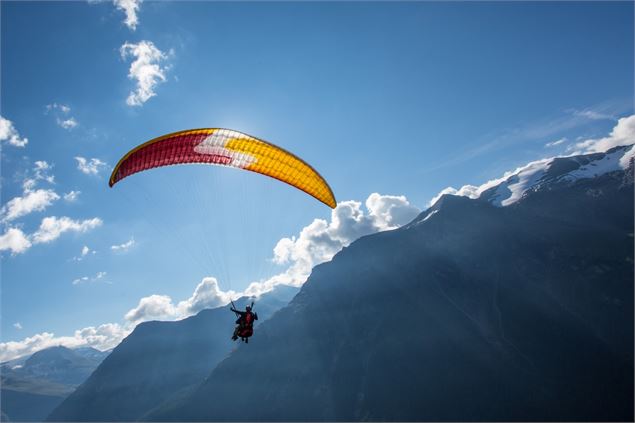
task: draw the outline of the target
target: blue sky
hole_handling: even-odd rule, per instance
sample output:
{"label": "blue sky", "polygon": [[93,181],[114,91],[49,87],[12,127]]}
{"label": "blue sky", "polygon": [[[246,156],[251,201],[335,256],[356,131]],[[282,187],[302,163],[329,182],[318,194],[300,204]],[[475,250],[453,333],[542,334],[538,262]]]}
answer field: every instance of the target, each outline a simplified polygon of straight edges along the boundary
{"label": "blue sky", "polygon": [[[125,324],[124,315],[141,304],[162,309],[151,316],[182,316],[184,310],[196,311],[194,288],[217,289],[206,277],[216,277],[221,290],[243,291],[249,283],[283,273],[305,258],[285,254],[288,239],[322,219],[332,225],[328,231],[342,230],[328,208],[297,190],[261,176],[229,169],[195,166],[155,170],[128,178],[111,190],[106,183],[113,165],[130,148],[163,133],[198,127],[226,127],[255,135],[288,149],[312,164],[329,182],[338,200],[366,201],[372,192],[406,198],[372,197],[377,211],[391,202],[404,214],[390,222],[361,205],[369,229],[340,236],[342,246],[361,233],[394,227],[426,207],[430,199],[446,187],[482,183],[530,161],[567,152],[579,140],[607,136],[619,118],[633,114],[633,4],[629,2],[453,2],[351,3],[287,2],[120,2],[1,2],[1,114],[25,145],[2,141],[2,234],[13,228],[32,238],[30,247],[18,253],[7,248],[2,253],[2,342],[19,341],[45,332],[68,337],[78,330],[110,323]],[[40,189],[50,203],[8,220],[9,201]],[[156,78],[144,88],[154,95],[131,104],[126,101],[148,70]],[[36,242],[44,218],[54,217],[48,231],[66,227],[49,241]],[[134,8],[137,25],[126,24],[125,3]],[[134,46],[147,45],[152,57],[135,55]],[[145,59],[146,68],[137,74],[130,66]],[[34,181],[29,192],[23,187],[26,178]],[[193,298],[178,311],[178,302]],[[308,258],[298,274],[305,275]],[[77,157],[85,159],[84,173]]]}

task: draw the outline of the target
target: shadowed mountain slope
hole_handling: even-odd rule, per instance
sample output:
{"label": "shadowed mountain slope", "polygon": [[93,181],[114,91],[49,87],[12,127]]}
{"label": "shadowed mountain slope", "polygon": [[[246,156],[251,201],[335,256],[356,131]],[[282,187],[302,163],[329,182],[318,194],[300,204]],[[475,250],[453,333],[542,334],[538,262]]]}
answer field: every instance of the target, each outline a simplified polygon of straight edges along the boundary
{"label": "shadowed mountain slope", "polygon": [[[132,333],[119,344],[110,355],[84,383],[57,408],[49,415],[49,420],[60,421],[129,421],[138,419],[158,405],[174,397],[178,397],[202,382],[219,361],[226,357],[236,345],[230,339],[236,317],[226,306],[214,309],[206,309],[193,316],[180,321],[170,322],[151,321],[139,324]],[[256,303],[255,310],[263,321],[288,302],[299,289],[280,285],[273,291],[262,296]],[[236,302],[236,306],[243,309],[250,299],[242,298]],[[257,324],[255,338],[259,336]]]}
{"label": "shadowed mountain slope", "polygon": [[[504,208],[484,198],[445,196],[410,224],[398,230],[363,237],[336,255],[332,261],[318,266],[293,301],[260,327],[257,344],[241,347],[218,365],[198,389],[180,402],[167,404],[146,417],[150,420],[262,421],[375,420],[408,421],[527,421],[566,420],[633,421],[633,166],[626,171],[615,170],[583,178],[557,179],[552,168],[541,183],[524,189],[522,195]],[[563,171],[572,172],[569,164],[563,161]],[[513,178],[505,183],[516,189]]]}

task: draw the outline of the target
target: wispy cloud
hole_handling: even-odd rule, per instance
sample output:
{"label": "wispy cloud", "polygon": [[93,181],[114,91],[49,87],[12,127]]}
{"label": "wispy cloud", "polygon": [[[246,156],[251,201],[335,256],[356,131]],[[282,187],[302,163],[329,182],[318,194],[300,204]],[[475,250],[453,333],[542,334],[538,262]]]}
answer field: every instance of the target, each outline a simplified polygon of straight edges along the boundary
{"label": "wispy cloud", "polygon": [[87,256],[91,255],[95,255],[97,253],[96,251],[91,249],[87,246],[85,244],[82,248],[79,256],[73,257],[72,261],[80,261],[84,260]]}
{"label": "wispy cloud", "polygon": [[122,253],[129,251],[135,244],[135,242],[134,238],[131,238],[130,240],[124,243],[117,245],[113,245],[112,244],[111,249],[113,252]]}
{"label": "wispy cloud", "polygon": [[53,104],[48,104],[45,108],[47,113],[58,110],[62,113],[67,114],[71,111],[70,107],[64,104],[52,103]]}
{"label": "wispy cloud", "polygon": [[0,116],[0,142],[6,142],[12,146],[21,147],[25,147],[28,143],[28,139],[20,135],[14,126],[12,121]]}
{"label": "wispy cloud", "polygon": [[34,166],[31,172],[27,174],[23,182],[22,186],[25,193],[30,191],[36,186],[39,181],[44,181],[50,184],[54,184],[55,180],[54,175],[49,174],[49,171],[54,167],[46,161],[34,161]]}
{"label": "wispy cloud", "polygon": [[88,159],[80,156],[76,156],[75,159],[77,162],[77,167],[82,173],[90,175],[96,175],[103,169],[108,165],[99,159],[95,158]]}
{"label": "wispy cloud", "polygon": [[[0,223],[11,226],[5,228],[4,232],[0,237],[0,251],[10,251],[12,255],[24,253],[35,244],[52,242],[65,232],[85,232],[102,224],[101,219],[97,218],[83,220],[77,220],[67,217],[58,218],[54,216],[46,217],[42,220],[38,229],[32,234],[25,233],[20,225],[15,225],[16,220],[32,213],[43,211],[61,198],[53,189],[36,188],[39,182],[43,181],[51,184],[55,183],[54,176],[49,173],[53,166],[45,161],[35,161],[32,170],[28,172],[22,184],[23,190],[23,195],[10,199],[0,210]],[[80,191],[72,191],[63,195],[66,201],[75,201]]]}
{"label": "wispy cloud", "polygon": [[589,125],[601,118],[615,120],[614,116],[618,115],[625,110],[631,110],[631,105],[620,102],[606,102],[582,110],[570,109],[566,110],[560,116],[542,119],[507,129],[492,132],[479,137],[472,143],[472,147],[468,146],[447,160],[442,160],[435,164],[426,167],[425,172],[429,172],[466,162],[483,155],[521,144],[526,143],[544,142],[549,139],[562,138],[562,133]]}
{"label": "wispy cloud", "polygon": [[18,330],[22,330],[23,328],[23,327],[20,322],[17,322],[13,324],[13,327],[17,329]]}
{"label": "wispy cloud", "polygon": [[36,161],[32,170],[25,178],[22,184],[23,190],[23,195],[14,198],[7,202],[0,210],[0,221],[6,223],[29,214],[36,211],[42,211],[52,204],[52,203],[60,198],[58,194],[52,189],[34,189],[39,181],[43,181],[54,184],[54,176],[47,172],[53,167],[45,161]]}
{"label": "wispy cloud", "polygon": [[139,23],[137,14],[140,8],[142,0],[113,0],[114,4],[117,9],[125,12],[126,18],[124,22],[127,27],[134,31]]}
{"label": "wispy cloud", "polygon": [[98,272],[96,275],[92,276],[84,276],[76,279],[72,281],[72,285],[77,285],[87,283],[91,283],[96,282],[103,281],[107,274],[106,272]]}
{"label": "wispy cloud", "polygon": [[64,194],[63,197],[65,201],[70,202],[75,202],[81,193],[81,191],[77,191],[73,190],[69,192]]}
{"label": "wispy cloud", "polygon": [[545,144],[545,147],[550,148],[550,147],[554,147],[562,144],[566,142],[567,140],[566,136],[555,141],[549,142]]}
{"label": "wispy cloud", "polygon": [[567,110],[574,115],[582,117],[591,120],[612,120],[614,121],[618,119],[615,115],[611,114],[601,111],[589,109],[579,110],[573,109]]}
{"label": "wispy cloud", "polygon": [[152,97],[156,95],[155,89],[157,85],[166,81],[166,76],[167,68],[160,65],[161,62],[167,59],[167,55],[156,47],[151,41],[143,41],[136,44],[126,42],[120,49],[120,53],[123,59],[130,57],[134,58],[129,70],[128,78],[136,82],[136,91],[131,91],[125,102],[130,106],[141,106]]}
{"label": "wispy cloud", "polygon": [[57,125],[67,130],[71,130],[79,125],[78,121],[72,116],[69,116],[71,109],[69,106],[62,104],[57,103],[53,103],[46,106],[46,114],[54,114]]}
{"label": "wispy cloud", "polygon": [[75,118],[71,117],[67,119],[57,119],[57,124],[61,127],[68,130],[75,128],[78,124],[78,123]]}

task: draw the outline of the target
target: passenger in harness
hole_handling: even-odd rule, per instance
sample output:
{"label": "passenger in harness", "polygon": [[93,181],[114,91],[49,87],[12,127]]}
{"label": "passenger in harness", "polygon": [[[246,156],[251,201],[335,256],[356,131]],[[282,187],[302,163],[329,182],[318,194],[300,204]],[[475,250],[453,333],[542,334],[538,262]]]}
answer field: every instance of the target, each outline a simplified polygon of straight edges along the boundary
{"label": "passenger in harness", "polygon": [[236,326],[234,332],[232,336],[232,340],[237,340],[239,336],[244,342],[248,343],[248,338],[253,335],[253,325],[254,321],[258,319],[257,313],[251,312],[253,304],[252,302],[252,306],[247,306],[244,312],[236,309],[235,307],[231,307],[230,310],[237,314],[238,318],[236,321]]}

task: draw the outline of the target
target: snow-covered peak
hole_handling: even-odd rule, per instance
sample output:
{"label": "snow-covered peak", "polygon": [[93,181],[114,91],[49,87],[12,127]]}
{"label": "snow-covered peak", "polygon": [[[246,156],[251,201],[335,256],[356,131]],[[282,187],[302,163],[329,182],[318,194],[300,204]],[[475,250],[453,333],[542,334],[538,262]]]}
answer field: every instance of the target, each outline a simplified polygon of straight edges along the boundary
{"label": "snow-covered peak", "polygon": [[457,195],[487,201],[498,207],[504,207],[515,203],[524,197],[528,192],[538,190],[546,186],[551,186],[555,184],[571,184],[582,179],[594,178],[610,172],[627,169],[635,156],[634,144],[615,147],[605,152],[585,154],[573,156],[549,158],[535,161],[506,173],[501,177],[487,182],[479,186],[465,185],[459,189],[447,188],[432,200],[432,205],[444,194]]}
{"label": "snow-covered peak", "polygon": [[633,156],[633,144],[614,148],[604,153],[594,153],[576,156],[551,158],[533,162],[516,170],[497,185],[482,192],[478,197],[500,207],[508,206],[515,203],[525,196],[528,192],[538,190],[547,185],[563,183],[570,184],[582,179],[594,178],[604,174],[625,169],[629,164],[629,158]]}

